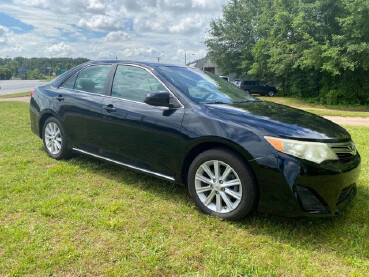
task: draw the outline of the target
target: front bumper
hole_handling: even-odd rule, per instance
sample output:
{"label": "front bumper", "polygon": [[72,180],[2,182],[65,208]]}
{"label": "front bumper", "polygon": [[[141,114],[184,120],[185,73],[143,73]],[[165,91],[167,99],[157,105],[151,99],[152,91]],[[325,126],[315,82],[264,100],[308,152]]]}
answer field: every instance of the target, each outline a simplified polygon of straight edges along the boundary
{"label": "front bumper", "polygon": [[356,182],[360,172],[360,165],[361,159],[358,153],[348,161],[328,161],[321,164],[317,164],[280,153],[252,161],[251,165],[254,171],[259,184],[260,193],[259,206],[259,211],[273,213],[285,216],[320,216],[320,217],[337,215],[354,199],[357,192]]}

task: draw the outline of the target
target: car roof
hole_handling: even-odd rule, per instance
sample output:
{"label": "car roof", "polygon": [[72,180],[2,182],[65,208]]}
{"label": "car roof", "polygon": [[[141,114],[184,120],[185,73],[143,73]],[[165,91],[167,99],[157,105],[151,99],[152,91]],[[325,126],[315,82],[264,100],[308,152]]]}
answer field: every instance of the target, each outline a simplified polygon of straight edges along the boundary
{"label": "car roof", "polygon": [[108,63],[111,64],[130,63],[143,66],[154,68],[159,67],[185,67],[187,66],[182,66],[170,64],[160,63],[147,62],[130,60],[95,60],[85,63],[88,64],[104,64]]}
{"label": "car roof", "polygon": [[159,67],[175,67],[190,68],[188,67],[169,64],[159,63],[146,62],[129,60],[92,60],[87,62],[86,62],[75,67],[59,76],[49,83],[53,86],[58,87],[66,80],[82,68],[89,65],[110,64],[133,64],[153,69]]}

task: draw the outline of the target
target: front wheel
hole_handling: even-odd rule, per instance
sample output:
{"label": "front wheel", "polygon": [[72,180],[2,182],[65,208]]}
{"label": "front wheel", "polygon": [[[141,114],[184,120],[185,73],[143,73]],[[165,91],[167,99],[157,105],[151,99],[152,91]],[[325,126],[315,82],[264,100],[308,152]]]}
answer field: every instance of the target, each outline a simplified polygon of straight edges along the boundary
{"label": "front wheel", "polygon": [[268,94],[269,97],[273,97],[275,95],[274,91],[269,91]]}
{"label": "front wheel", "polygon": [[252,212],[255,208],[257,200],[257,188],[251,171],[242,159],[237,154],[225,149],[212,149],[202,153],[194,160],[189,169],[188,176],[188,189],[197,206],[202,212],[230,220],[236,220],[244,217]]}
{"label": "front wheel", "polygon": [[65,135],[61,124],[58,119],[54,117],[49,117],[46,121],[43,127],[42,137],[44,144],[46,150],[49,156],[57,160],[61,159],[65,159],[69,157],[70,153],[69,149],[67,148]]}

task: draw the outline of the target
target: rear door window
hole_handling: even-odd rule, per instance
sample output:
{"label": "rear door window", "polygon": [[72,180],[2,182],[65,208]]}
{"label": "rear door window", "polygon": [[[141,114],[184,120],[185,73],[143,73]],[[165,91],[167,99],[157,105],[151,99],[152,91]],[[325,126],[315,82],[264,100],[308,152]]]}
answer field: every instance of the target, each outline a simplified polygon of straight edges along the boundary
{"label": "rear door window", "polygon": [[110,69],[111,65],[97,65],[95,66],[91,66],[84,69],[79,73],[77,78],[75,82],[74,89],[87,92],[99,94],[104,94],[104,88],[107,76]]}

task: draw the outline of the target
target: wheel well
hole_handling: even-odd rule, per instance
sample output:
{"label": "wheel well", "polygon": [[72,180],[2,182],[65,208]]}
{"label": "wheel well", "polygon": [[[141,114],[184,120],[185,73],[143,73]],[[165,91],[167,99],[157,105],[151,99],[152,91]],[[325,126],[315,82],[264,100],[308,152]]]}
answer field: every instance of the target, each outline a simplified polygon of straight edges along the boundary
{"label": "wheel well", "polygon": [[251,167],[248,163],[247,159],[238,151],[231,147],[225,144],[216,142],[207,142],[198,145],[191,149],[184,160],[183,164],[182,165],[181,178],[182,184],[187,185],[187,176],[189,168],[192,162],[198,155],[207,150],[217,148],[221,148],[229,150],[233,152],[243,159],[246,165],[248,165],[250,169],[254,176],[253,176],[255,181],[257,182],[256,176],[255,175]]}
{"label": "wheel well", "polygon": [[39,137],[42,138],[42,131],[44,124],[48,118],[53,117],[51,116],[55,116],[51,113],[46,113],[42,115],[39,121]]}

